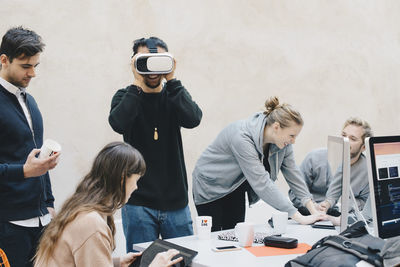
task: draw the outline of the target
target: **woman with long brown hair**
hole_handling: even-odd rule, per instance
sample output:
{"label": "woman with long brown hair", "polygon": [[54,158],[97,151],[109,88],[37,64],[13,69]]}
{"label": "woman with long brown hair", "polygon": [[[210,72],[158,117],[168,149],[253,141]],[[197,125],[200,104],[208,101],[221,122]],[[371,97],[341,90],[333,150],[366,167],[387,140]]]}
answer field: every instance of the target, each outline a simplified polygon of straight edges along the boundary
{"label": "woman with long brown hair", "polygon": [[[35,261],[35,266],[128,266],[142,253],[129,253],[117,259],[112,259],[112,252],[115,248],[115,227],[113,217],[114,212],[123,206],[137,187],[137,181],[145,172],[146,167],[142,155],[134,148],[127,143],[119,142],[114,142],[105,146],[97,155],[90,171],[79,184],[74,194],[66,200],[58,214],[47,227],[40,241]],[[179,253],[176,250],[158,254],[150,266],[170,266],[180,261],[181,257],[175,260],[170,259]]]}

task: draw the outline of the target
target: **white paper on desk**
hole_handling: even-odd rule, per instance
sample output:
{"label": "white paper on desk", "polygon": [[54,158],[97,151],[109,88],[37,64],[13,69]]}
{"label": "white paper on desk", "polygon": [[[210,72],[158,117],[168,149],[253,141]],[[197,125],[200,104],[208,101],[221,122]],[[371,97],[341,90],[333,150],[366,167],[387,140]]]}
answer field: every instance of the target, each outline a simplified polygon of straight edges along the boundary
{"label": "white paper on desk", "polygon": [[363,260],[359,261],[361,262],[356,263],[356,267],[374,267],[373,265]]}

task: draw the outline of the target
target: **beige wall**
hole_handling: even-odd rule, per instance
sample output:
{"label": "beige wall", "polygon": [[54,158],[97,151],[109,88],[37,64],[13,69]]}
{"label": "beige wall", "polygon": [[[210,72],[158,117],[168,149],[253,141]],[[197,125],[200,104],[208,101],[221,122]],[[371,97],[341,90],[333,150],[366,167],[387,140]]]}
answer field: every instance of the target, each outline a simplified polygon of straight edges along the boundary
{"label": "beige wall", "polygon": [[310,149],[326,145],[327,134],[339,134],[344,119],[353,115],[362,117],[370,122],[377,135],[399,134],[400,70],[400,2],[375,0],[341,1],[276,1],[172,0],[75,0],[71,1],[41,0],[0,0],[1,36],[11,26],[23,25],[34,30],[42,36],[47,46],[42,56],[38,76],[28,88],[39,104],[45,120],[45,137],[58,140],[64,148],[59,167],[51,172],[57,208],[74,189],[77,182],[88,169],[94,156],[104,144],[122,138],[113,132],[107,121],[111,99],[116,90],[131,84],[130,60],[132,40],[142,37],[157,36],[165,40],[178,61],[176,73],[202,109],[204,116],[200,126],[192,130],[183,130],[184,145],[189,181],[191,183],[191,172],[199,155],[225,125],[262,109],[265,99],[273,94],[298,108],[304,116],[305,126],[295,145],[296,157],[298,164]]}

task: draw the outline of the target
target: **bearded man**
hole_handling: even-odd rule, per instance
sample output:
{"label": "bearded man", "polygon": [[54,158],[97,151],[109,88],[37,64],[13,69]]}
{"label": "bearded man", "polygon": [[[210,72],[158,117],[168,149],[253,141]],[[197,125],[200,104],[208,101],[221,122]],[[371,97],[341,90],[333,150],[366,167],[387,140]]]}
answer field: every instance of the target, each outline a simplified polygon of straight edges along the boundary
{"label": "bearded man", "polygon": [[199,125],[202,117],[202,111],[192,99],[189,93],[175,76],[176,60],[174,59],[172,71],[164,74],[139,74],[135,66],[135,61],[138,55],[145,53],[163,53],[168,52],[168,47],[163,41],[156,37],[136,39],[133,46],[132,69],[134,76],[134,83],[123,89],[118,90],[112,100],[109,122],[114,131],[123,135],[124,141],[130,144],[140,151],[146,162],[146,174],[138,181],[138,189],[131,196],[128,202],[122,209],[122,220],[128,253],[133,250],[132,244],[156,240],[161,235],[162,239],[184,236],[193,234],[192,221],[188,204],[188,186],[180,128],[193,128]]}

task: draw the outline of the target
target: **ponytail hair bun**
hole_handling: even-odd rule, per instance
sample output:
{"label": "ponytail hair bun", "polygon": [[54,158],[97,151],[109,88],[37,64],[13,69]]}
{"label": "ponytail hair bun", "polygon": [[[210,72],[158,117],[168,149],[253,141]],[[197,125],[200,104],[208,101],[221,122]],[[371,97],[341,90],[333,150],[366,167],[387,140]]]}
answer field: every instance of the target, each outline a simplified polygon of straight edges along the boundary
{"label": "ponytail hair bun", "polygon": [[269,115],[276,109],[280,108],[281,106],[279,104],[279,99],[275,96],[273,97],[271,97],[265,101],[265,107],[266,111],[264,111],[264,114],[268,116]]}
{"label": "ponytail hair bun", "polygon": [[264,114],[267,118],[267,124],[270,125],[275,122],[279,123],[281,128],[285,128],[290,126],[293,122],[298,125],[303,125],[304,123],[300,113],[290,105],[285,103],[280,105],[278,97],[274,96],[265,101],[265,109]]}

